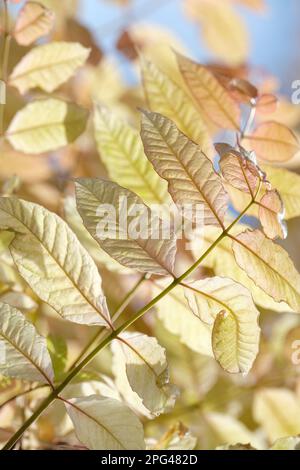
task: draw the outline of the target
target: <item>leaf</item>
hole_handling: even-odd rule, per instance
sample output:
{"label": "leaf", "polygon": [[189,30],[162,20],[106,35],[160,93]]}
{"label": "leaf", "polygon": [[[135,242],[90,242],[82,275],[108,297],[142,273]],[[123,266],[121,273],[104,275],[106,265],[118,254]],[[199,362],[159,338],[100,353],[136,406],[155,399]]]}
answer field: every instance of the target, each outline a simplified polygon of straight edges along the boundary
{"label": "leaf", "polygon": [[147,207],[139,197],[130,191],[114,183],[99,179],[85,179],[81,178],[76,180],[76,193],[77,207],[86,228],[106,252],[121,264],[142,272],[163,275],[168,275],[173,272],[176,252],[176,238],[172,228],[162,236],[163,227],[161,219]]}
{"label": "leaf", "polygon": [[63,377],[64,372],[66,367],[67,361],[68,350],[66,341],[61,337],[50,334],[47,338],[47,344],[48,348],[51,358],[55,375],[56,382]]}
{"label": "leaf", "polygon": [[251,135],[245,137],[247,146],[254,150],[259,158],[265,161],[278,162],[284,162],[290,160],[300,149],[298,138],[296,136],[289,128],[282,124],[269,121],[271,122],[265,122],[259,125]]}
{"label": "leaf", "polygon": [[120,348],[121,352],[118,356],[118,360],[124,362],[126,376],[131,388],[142,400],[143,405],[150,411],[153,416],[157,416],[173,407],[176,399],[176,390],[173,386],[169,384],[169,373],[166,358],[166,351],[158,343],[156,339],[139,333],[128,333],[118,337],[113,348]]}
{"label": "leaf", "polygon": [[[179,341],[193,351],[208,356],[213,356],[211,344],[211,337],[212,329],[211,325],[206,324],[202,322],[192,314],[184,294],[184,290],[181,286],[177,286],[166,296],[161,299],[156,305],[157,314],[166,329],[173,334],[179,337]],[[153,286],[154,290],[154,293],[157,294],[161,292],[165,286],[157,283]]]}
{"label": "leaf", "polygon": [[96,141],[99,154],[108,171],[110,178],[117,183],[133,191],[148,204],[162,204],[167,201],[167,184],[158,176],[145,156],[142,143],[139,136],[138,132],[129,125],[117,117],[103,106],[97,105],[94,114],[94,124]]}
{"label": "leaf", "polygon": [[186,3],[187,12],[190,17],[200,23],[203,40],[205,44],[217,57],[230,64],[235,65],[239,65],[247,60],[249,49],[249,40],[246,28],[242,19],[235,10],[228,2],[224,1],[220,3],[218,0],[187,0]]}
{"label": "leaf", "polygon": [[91,450],[143,450],[145,447],[143,436],[143,428],[140,422],[130,409],[121,402],[112,398],[102,397],[98,395],[92,395],[88,397],[71,399],[66,404],[67,411],[74,425],[76,434],[79,440]]}
{"label": "leaf", "polygon": [[55,150],[65,146],[74,141],[85,129],[88,115],[88,111],[72,103],[68,103],[54,98],[50,98],[32,102],[28,104],[16,114],[10,124],[6,133],[6,137],[14,148],[22,152],[36,154]]}
{"label": "leaf", "polygon": [[197,205],[203,207],[204,224],[222,225],[227,207],[227,196],[220,178],[216,173],[211,162],[204,154],[198,146],[181,133],[174,123],[165,117],[157,113],[143,111],[142,126],[141,134],[146,155],[159,175],[168,181],[168,189],[174,201],[179,208],[189,207],[192,211],[192,218],[196,216]]}
{"label": "leaf", "polygon": [[202,115],[194,104],[188,93],[166,74],[162,71],[152,62],[141,56],[140,60],[142,71],[143,85],[148,105],[151,110],[162,114],[175,122],[179,129],[188,137],[200,146],[204,153],[212,160],[214,153],[210,136]]}
{"label": "leaf", "polygon": [[52,29],[54,24],[55,16],[53,12],[37,2],[32,1],[28,1],[20,11],[16,20],[15,27],[13,33],[14,38],[20,45],[27,46],[31,44],[41,37],[49,34]]}
{"label": "leaf", "polygon": [[299,400],[293,392],[287,389],[281,388],[264,388],[256,392],[253,405],[253,414],[254,418],[262,427],[266,433],[269,440],[272,442],[277,439],[288,436],[293,436],[300,433],[300,405]]}
{"label": "leaf", "polygon": [[38,382],[51,384],[54,379],[54,374],[50,357],[47,349],[46,340],[36,332],[35,327],[27,321],[23,314],[16,309],[8,305],[1,302],[0,305],[0,373],[7,376],[19,378],[28,381]]}
{"label": "leaf", "polygon": [[263,165],[263,170],[266,171],[267,176],[272,186],[278,190],[282,199],[285,209],[285,218],[289,219],[300,216],[300,176],[295,173],[283,168],[277,168]]}
{"label": "leaf", "polygon": [[224,413],[210,412],[205,412],[203,417],[204,425],[204,435],[202,438],[202,446],[205,445],[205,448],[214,448],[221,445],[228,444],[236,444],[237,442],[243,444],[250,444],[256,447],[261,448],[259,440],[243,423],[234,417]]}
{"label": "leaf", "polygon": [[232,147],[226,144],[216,144],[215,147],[221,157],[219,164],[221,169],[222,174],[225,180],[235,188],[252,195],[256,195],[255,194],[260,177],[259,171],[254,162]]}
{"label": "leaf", "polygon": [[222,128],[226,128],[230,129],[239,130],[240,126],[240,109],[238,105],[210,70],[204,66],[189,59],[181,55],[177,54],[178,64],[182,75],[190,91],[196,100],[205,110],[213,122]]}
{"label": "leaf", "polygon": [[265,237],[263,233],[258,230],[248,230],[234,237],[232,246],[235,258],[238,264],[257,285],[278,302],[283,301],[289,304],[291,308],[300,313],[300,276],[288,254],[281,246],[277,245],[271,240]]}
{"label": "leaf", "polygon": [[14,237],[14,234],[8,231],[1,231],[0,234],[0,253],[1,253],[8,249],[9,246]]}
{"label": "leaf", "polygon": [[[278,303],[276,302],[260,288],[256,284],[256,282],[251,280],[244,271],[237,264],[235,260],[231,245],[231,240],[227,237],[222,240],[206,258],[203,262],[203,266],[210,268],[218,276],[223,276],[230,278],[246,287],[251,293],[255,303],[265,309],[278,312],[286,312],[291,311],[290,307],[285,303]],[[202,244],[197,241],[194,245],[193,250],[197,260],[211,245],[219,236],[221,231],[215,227],[206,227],[203,238]],[[238,235],[245,226],[236,225],[236,227],[229,232],[234,236]]]}
{"label": "leaf", "polygon": [[128,274],[133,272],[131,270],[122,266],[116,261],[108,255],[105,251],[101,249],[99,245],[93,237],[92,237],[83,224],[82,220],[77,210],[75,197],[71,196],[67,196],[64,201],[64,211],[65,219],[68,224],[77,237],[81,244],[84,246],[95,261],[97,265],[103,266],[109,271],[110,271],[122,274]]}
{"label": "leaf", "polygon": [[78,43],[64,42],[54,42],[44,45],[38,46],[29,51],[14,68],[9,78],[9,84],[16,87],[22,95],[32,88],[40,87],[43,91],[51,93],[75,74],[78,68],[84,64],[90,54],[90,50]]}
{"label": "leaf", "polygon": [[212,342],[214,354],[217,360],[226,371],[233,373],[248,373],[252,366],[258,352],[260,332],[258,324],[258,319],[259,313],[254,304],[250,293],[244,286],[226,278],[214,277],[196,281],[186,285],[190,287],[185,289],[185,294],[192,312],[203,321],[210,324],[214,323],[212,335]]}
{"label": "leaf", "polygon": [[96,395],[84,398],[70,399],[66,405],[67,411],[74,425],[76,434],[79,440],[91,450],[143,450],[145,447],[143,436],[143,428],[140,422],[130,409],[121,402],[117,400]]}
{"label": "leaf", "polygon": [[300,436],[294,436],[296,437],[289,436],[291,437],[284,437],[276,440],[271,447],[270,450],[299,450],[300,448]]}
{"label": "leaf", "polygon": [[277,190],[272,190],[266,192],[259,202],[259,218],[266,236],[273,239],[278,237],[284,239],[287,237],[287,226],[284,220],[285,211],[284,207],[283,202]]}
{"label": "leaf", "polygon": [[101,288],[101,279],[95,264],[90,256],[64,221],[55,214],[38,205],[12,197],[1,198],[0,199],[0,228],[8,228],[16,232],[15,238],[9,247],[14,261],[21,275],[39,297],[48,304],[64,318],[76,323],[92,325],[109,325],[109,316],[104,295]]}

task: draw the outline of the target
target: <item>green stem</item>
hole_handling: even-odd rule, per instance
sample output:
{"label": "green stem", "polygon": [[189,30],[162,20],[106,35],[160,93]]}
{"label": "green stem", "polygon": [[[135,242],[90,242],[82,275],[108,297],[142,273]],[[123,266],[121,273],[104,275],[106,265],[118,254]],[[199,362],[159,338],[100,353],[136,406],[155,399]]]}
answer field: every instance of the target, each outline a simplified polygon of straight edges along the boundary
{"label": "green stem", "polygon": [[[112,316],[112,321],[115,322],[123,312],[135,295],[138,289],[143,282],[148,278],[146,274],[141,277],[133,287],[126,295],[120,304],[115,312]],[[91,347],[97,340],[102,339],[102,336],[107,332],[106,328],[101,328],[91,339],[81,352],[77,358],[69,368],[70,371],[76,366],[81,358],[84,357]]]}
{"label": "green stem", "polygon": [[[9,26],[9,20],[8,13],[7,0],[4,0],[4,14],[3,31],[4,37],[3,41],[4,41],[2,57],[1,66],[1,75],[0,80],[4,83],[5,89],[4,94],[5,92],[5,101],[6,99],[6,89],[8,70],[8,63],[10,46],[11,36],[8,30]],[[4,135],[4,124],[5,106],[5,102],[0,105],[0,136]]]}
{"label": "green stem", "polygon": [[75,367],[70,372],[61,384],[51,392],[49,396],[45,399],[32,415],[9,440],[3,448],[3,450],[11,450],[17,442],[28,428],[44,411],[59,395],[65,388],[87,364],[91,362],[97,354],[101,351],[122,333],[132,325],[171,291],[189,276],[213,250],[227,235],[229,231],[245,214],[254,202],[252,200],[244,210],[215,241],[193,265],[179,277],[174,279],[166,288],[141,309],[130,319],[126,321],[118,328],[114,330]]}

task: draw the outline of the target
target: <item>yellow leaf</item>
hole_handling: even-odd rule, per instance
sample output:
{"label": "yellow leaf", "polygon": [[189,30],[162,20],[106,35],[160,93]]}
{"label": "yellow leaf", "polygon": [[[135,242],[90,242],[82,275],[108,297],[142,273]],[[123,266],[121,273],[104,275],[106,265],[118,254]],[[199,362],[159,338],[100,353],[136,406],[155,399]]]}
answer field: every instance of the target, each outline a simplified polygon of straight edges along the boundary
{"label": "yellow leaf", "polygon": [[57,88],[73,76],[77,69],[83,65],[90,54],[90,50],[82,46],[78,43],[64,42],[53,42],[51,43],[35,47],[28,52],[15,67],[9,78],[9,85],[17,87],[22,95],[29,90],[38,87],[49,93],[53,92]]}
{"label": "yellow leaf", "polygon": [[254,398],[253,411],[254,418],[262,427],[266,433],[269,440],[272,442],[277,439],[288,436],[294,436],[300,433],[300,402],[298,397],[290,390],[282,388],[267,388],[257,391]]}
{"label": "yellow leaf", "polygon": [[139,135],[137,131],[124,121],[119,118],[102,106],[97,105],[95,109],[94,118],[95,137],[99,154],[107,169],[111,179],[120,185],[125,187],[134,192],[144,200],[146,204],[162,204],[167,201],[167,184],[158,176],[145,156],[142,143]]}
{"label": "yellow leaf", "polygon": [[74,425],[76,434],[79,440],[91,450],[141,450],[145,449],[145,445],[143,437],[143,428],[141,423],[131,410],[121,402],[112,398],[104,397],[97,395],[92,395],[88,397],[76,398],[65,401],[67,411]]}
{"label": "yellow leaf", "polygon": [[109,326],[109,315],[101,286],[101,279],[96,266],[88,253],[80,244],[78,240],[66,223],[55,214],[36,204],[28,202],[12,197],[1,197],[0,202],[1,229],[9,228],[17,233],[10,246],[10,250],[14,261],[21,275],[40,298],[47,303],[65,319],[81,324]]}
{"label": "yellow leaf", "polygon": [[235,258],[238,264],[254,282],[277,302],[283,301],[289,304],[291,308],[300,313],[300,276],[288,254],[283,248],[264,236],[264,234],[258,230],[248,230],[236,236],[235,235],[232,246]]}
{"label": "yellow leaf", "polygon": [[52,151],[67,145],[75,140],[85,129],[88,116],[88,111],[74,104],[65,102],[54,98],[50,98],[32,102],[28,104],[16,114],[9,126],[6,133],[6,137],[10,143],[15,149],[26,153],[37,154],[45,152]]}
{"label": "yellow leaf", "polygon": [[25,316],[16,309],[7,304],[0,302],[0,373],[10,377],[16,377],[25,380],[51,384],[54,380],[54,374],[49,353],[47,349],[46,339],[37,333],[34,326],[26,320]]}
{"label": "yellow leaf", "polygon": [[217,360],[226,371],[233,373],[248,373],[252,366],[258,352],[260,330],[258,324],[258,319],[259,313],[253,302],[251,294],[245,287],[229,279],[218,277],[215,277],[186,284],[185,294],[192,312],[203,321],[209,323],[214,323],[212,335],[212,342],[214,354]]}
{"label": "yellow leaf", "polygon": [[152,111],[157,112],[164,115],[175,122],[179,129],[188,137],[200,146],[204,153],[212,160],[214,152],[208,130],[201,114],[186,91],[181,87],[170,77],[162,71],[152,62],[141,56],[141,63],[144,89],[148,105]]}

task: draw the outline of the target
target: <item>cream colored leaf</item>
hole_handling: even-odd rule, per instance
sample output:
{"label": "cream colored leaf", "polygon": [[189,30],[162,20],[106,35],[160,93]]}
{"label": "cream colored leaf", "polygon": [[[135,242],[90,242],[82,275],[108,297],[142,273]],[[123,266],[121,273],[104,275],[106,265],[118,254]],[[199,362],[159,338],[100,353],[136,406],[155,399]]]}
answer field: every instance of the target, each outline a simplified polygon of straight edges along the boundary
{"label": "cream colored leaf", "polygon": [[176,238],[172,229],[163,235],[163,223],[156,213],[152,212],[136,194],[111,182],[99,179],[76,179],[76,193],[77,207],[86,228],[99,243],[102,248],[116,260],[123,265],[143,272],[162,275],[168,275],[173,272],[176,252]]}
{"label": "cream colored leaf", "polygon": [[267,175],[267,177],[273,187],[277,189],[283,201],[285,209],[285,218],[289,219],[300,216],[300,176],[297,174],[287,170],[283,168],[277,168],[269,166],[262,166]]}
{"label": "cream colored leaf", "polygon": [[273,239],[278,237],[284,239],[287,237],[287,228],[286,224],[284,220],[285,212],[283,202],[277,190],[271,190],[266,192],[259,202],[259,218],[266,236]]}
{"label": "cream colored leaf", "polygon": [[143,111],[142,128],[141,133],[146,155],[159,175],[168,181],[168,189],[174,201],[180,208],[189,205],[192,210],[191,216],[195,217],[197,206],[203,207],[204,223],[214,225],[222,225],[227,207],[227,195],[220,178],[215,171],[211,162],[204,154],[199,147],[181,132],[172,121],[157,113]]}
{"label": "cream colored leaf", "polygon": [[[203,265],[213,270],[216,276],[224,276],[230,278],[246,287],[251,293],[255,303],[265,309],[280,312],[286,312],[291,311],[290,307],[285,303],[278,303],[276,302],[252,281],[247,275],[237,264],[234,257],[231,246],[231,241],[228,237],[222,240],[206,258],[203,262]],[[205,230],[202,245],[198,240],[194,244],[193,249],[196,259],[200,257],[220,235],[221,231],[215,227],[206,227]],[[238,225],[229,232],[234,236],[238,235],[245,226]]]}
{"label": "cream colored leaf", "polygon": [[65,219],[68,224],[77,237],[80,242],[87,250],[95,261],[97,265],[104,266],[107,270],[118,273],[123,274],[128,274],[133,272],[129,269],[124,267],[108,255],[105,251],[101,249],[99,245],[93,237],[92,237],[83,224],[82,220],[77,210],[75,197],[69,196],[64,199],[64,211]]}
{"label": "cream colored leaf", "polygon": [[195,449],[197,443],[197,439],[180,421],[174,425],[170,427],[170,428],[159,440],[151,450],[191,450]]}
{"label": "cream colored leaf", "polygon": [[25,380],[51,384],[55,378],[49,353],[47,349],[46,339],[39,335],[32,324],[26,320],[25,316],[21,312],[7,304],[0,302],[0,374]]}
{"label": "cream colored leaf", "polygon": [[248,230],[234,237],[233,245],[232,245],[235,258],[238,264],[257,285],[278,302],[283,301],[289,304],[291,308],[300,313],[300,276],[288,254],[283,248],[264,236],[264,234],[258,230]]}
{"label": "cream colored leaf", "polygon": [[9,78],[9,84],[16,87],[23,94],[29,90],[38,87],[49,93],[53,92],[57,88],[64,83],[75,74],[76,70],[83,65],[89,56],[90,50],[78,43],[64,42],[51,42],[51,43],[35,47],[27,53],[15,67],[12,72]]}
{"label": "cream colored leaf", "polygon": [[284,437],[300,434],[300,402],[296,395],[290,390],[282,388],[265,388],[256,392],[253,405],[253,414],[254,418],[262,427],[266,433],[269,440],[272,442],[277,439]]}
{"label": "cream colored leaf", "polygon": [[249,40],[247,30],[243,20],[233,7],[227,1],[211,0],[186,0],[186,7],[188,15],[194,20],[200,24],[202,37],[205,44],[216,56],[231,65],[239,65],[247,60],[249,49]]}
{"label": "cream colored leaf", "polygon": [[101,279],[95,264],[89,254],[80,244],[78,240],[66,223],[55,214],[38,205],[12,197],[1,197],[0,202],[1,228],[8,228],[16,232],[15,238],[9,247],[16,265],[21,275],[40,298],[46,302],[64,318],[77,323],[92,325],[109,325],[109,315],[106,305],[106,301],[101,288]]}
{"label": "cream colored leaf", "polygon": [[142,143],[138,132],[128,124],[116,116],[105,107],[99,105],[95,107],[94,118],[95,137],[99,154],[108,171],[110,178],[117,183],[133,191],[144,200],[146,204],[162,204],[167,202],[167,184],[158,176],[145,156]]}
{"label": "cream colored leaf", "polygon": [[255,164],[250,159],[243,157],[242,153],[236,150],[232,147],[226,144],[216,144],[215,147],[221,157],[219,164],[221,169],[222,174],[225,180],[234,187],[244,192],[254,195],[260,178],[259,171]]}
{"label": "cream colored leaf", "polygon": [[237,442],[241,444],[250,444],[257,448],[261,448],[261,444],[258,438],[240,421],[229,414],[213,412],[205,412],[203,417],[204,425],[204,435],[202,441],[202,445],[204,444],[206,449],[209,448],[214,448],[223,444],[236,444]]}
{"label": "cream colored leaf", "polygon": [[27,46],[31,44],[41,37],[49,34],[54,24],[55,16],[53,12],[42,5],[34,1],[28,1],[19,12],[14,28],[13,35],[16,40],[20,45]]}
{"label": "cream colored leaf", "polygon": [[[182,343],[193,351],[208,356],[213,356],[211,341],[212,326],[204,323],[197,318],[191,311],[184,295],[184,291],[181,286],[177,286],[166,296],[161,299],[156,305],[158,317],[162,322],[165,328],[173,334],[179,337],[179,339]],[[166,286],[158,284],[153,287],[155,294],[159,294]]]}
{"label": "cream colored leaf", "polygon": [[300,436],[294,436],[296,437],[289,436],[291,437],[284,437],[276,440],[271,447],[270,450],[299,450],[300,446]]}
{"label": "cream colored leaf", "polygon": [[6,137],[15,149],[25,153],[37,154],[55,150],[65,146],[74,141],[85,129],[88,116],[88,111],[72,103],[68,103],[54,98],[50,98],[32,102],[28,104],[17,113],[11,122],[6,133]]}
{"label": "cream colored leaf", "polygon": [[66,403],[66,409],[74,425],[76,435],[81,442],[91,450],[143,450],[145,447],[143,436],[143,428],[140,422],[130,409],[121,402],[112,398],[102,397],[98,395],[91,395],[90,397],[71,399]]}
{"label": "cream colored leaf", "polygon": [[152,62],[141,56],[141,63],[144,89],[148,105],[151,110],[162,114],[174,121],[180,130],[188,137],[200,146],[204,153],[212,160],[214,152],[209,132],[201,114],[186,91],[181,87],[170,77],[162,71]]}
{"label": "cream colored leaf", "polygon": [[300,149],[299,141],[295,134],[290,129],[284,125],[279,123],[270,121],[260,124],[252,134],[246,137],[246,143],[248,147],[255,151],[258,157],[259,158],[265,161],[278,162],[284,162],[291,159]]}
{"label": "cream colored leaf", "polygon": [[259,313],[254,304],[250,292],[243,286],[229,279],[218,277],[213,277],[188,283],[189,288],[185,288],[185,294],[192,312],[203,321],[210,324],[214,323],[212,338],[213,351],[216,358],[222,367],[227,371],[233,373],[248,373],[252,366],[258,352],[260,332],[258,324],[258,319]]}
{"label": "cream colored leaf", "polygon": [[162,413],[170,410],[174,405],[176,397],[176,388],[169,383],[169,373],[166,358],[166,351],[158,343],[156,339],[139,333],[127,333],[119,337],[113,348],[120,348],[120,353],[118,356],[118,360],[123,362],[125,366],[125,371],[128,382],[131,388],[142,400],[143,405],[148,409],[153,416],[157,416]]}
{"label": "cream colored leaf", "polygon": [[196,100],[205,110],[213,122],[222,128],[227,128],[236,130],[240,130],[240,121],[241,115],[239,106],[210,70],[206,67],[187,58],[181,55],[177,54],[177,59],[181,73],[190,91]]}

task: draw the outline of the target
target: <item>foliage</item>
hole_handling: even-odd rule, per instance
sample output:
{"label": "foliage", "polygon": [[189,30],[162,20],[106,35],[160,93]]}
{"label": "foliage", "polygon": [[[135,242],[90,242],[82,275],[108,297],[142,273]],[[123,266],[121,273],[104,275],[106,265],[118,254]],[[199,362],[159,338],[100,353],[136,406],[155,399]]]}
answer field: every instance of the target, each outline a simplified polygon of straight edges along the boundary
{"label": "foliage", "polygon": [[[58,443],[92,449],[299,449],[300,417],[299,351],[300,347],[300,278],[287,237],[288,230],[300,215],[299,174],[286,168],[288,161],[298,165],[299,139],[276,108],[288,104],[267,85],[271,77],[256,78],[251,66],[245,66],[249,48],[249,35],[240,17],[238,3],[259,13],[264,9],[264,0],[183,0],[186,18],[200,25],[206,46],[227,65],[203,64],[190,58],[178,41],[164,31],[131,25],[120,34],[116,47],[133,69],[142,72],[135,86],[127,86],[112,59],[103,53],[92,33],[77,19],[77,1],[23,1],[16,17],[10,17],[10,2],[4,0],[2,11],[1,113],[0,280],[0,440],[5,449],[21,448],[30,449],[57,448]],[[182,236],[175,219],[185,205],[202,208],[202,231],[194,237]],[[181,222],[195,228],[198,222],[194,211],[185,214]],[[125,199],[127,217],[125,230],[123,221]],[[117,2],[120,8],[127,8],[130,2]],[[167,221],[171,221],[167,238],[164,231]],[[145,217],[154,224],[144,226]],[[163,37],[168,47],[160,47]]]}

